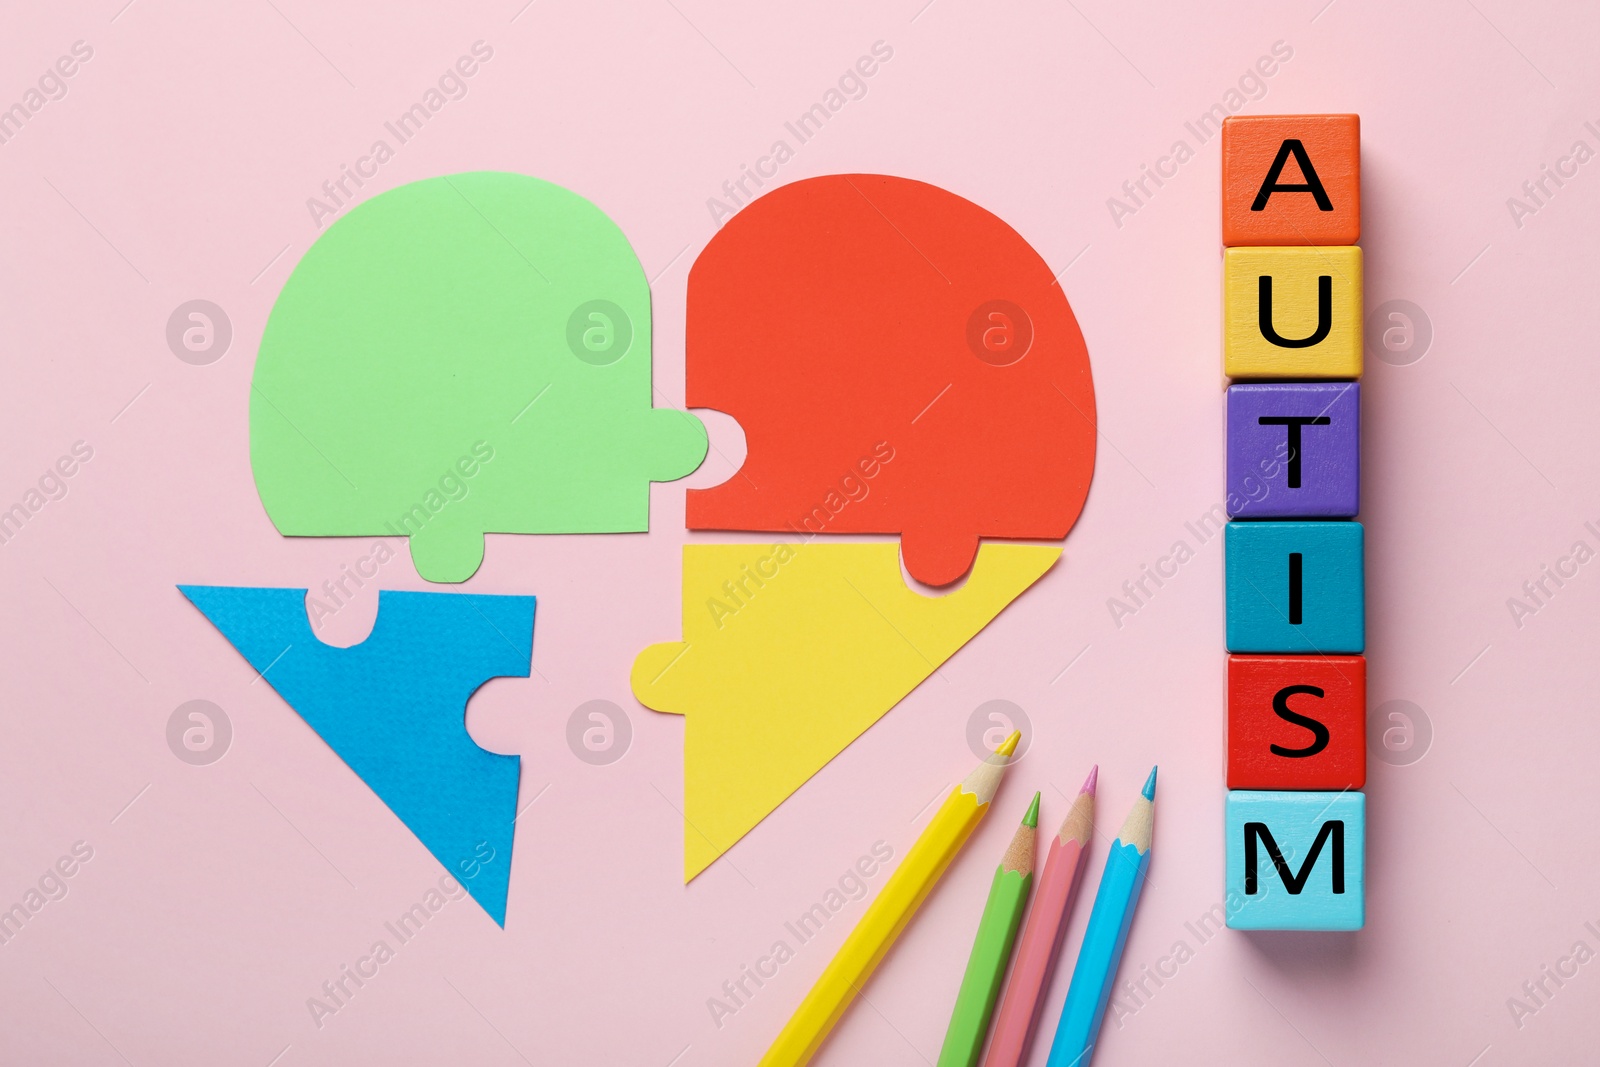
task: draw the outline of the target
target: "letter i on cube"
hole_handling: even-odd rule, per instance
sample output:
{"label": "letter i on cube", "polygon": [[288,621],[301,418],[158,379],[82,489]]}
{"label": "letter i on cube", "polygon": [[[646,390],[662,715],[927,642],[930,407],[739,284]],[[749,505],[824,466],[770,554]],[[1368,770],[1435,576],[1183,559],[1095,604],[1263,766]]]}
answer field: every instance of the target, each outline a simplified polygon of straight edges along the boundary
{"label": "letter i on cube", "polygon": [[1362,524],[1354,522],[1230,522],[1225,529],[1226,641],[1231,653],[1362,654],[1365,642],[1364,541]]}

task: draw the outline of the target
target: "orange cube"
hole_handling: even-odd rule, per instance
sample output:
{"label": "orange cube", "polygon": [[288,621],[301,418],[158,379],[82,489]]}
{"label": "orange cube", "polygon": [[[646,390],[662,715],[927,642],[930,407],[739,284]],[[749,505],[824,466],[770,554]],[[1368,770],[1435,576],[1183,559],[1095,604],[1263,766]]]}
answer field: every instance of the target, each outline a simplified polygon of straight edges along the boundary
{"label": "orange cube", "polygon": [[1272,245],[1323,246],[1356,244],[1360,235],[1360,177],[1359,116],[1354,114],[1229,116],[1222,126],[1222,237],[1225,246]]}

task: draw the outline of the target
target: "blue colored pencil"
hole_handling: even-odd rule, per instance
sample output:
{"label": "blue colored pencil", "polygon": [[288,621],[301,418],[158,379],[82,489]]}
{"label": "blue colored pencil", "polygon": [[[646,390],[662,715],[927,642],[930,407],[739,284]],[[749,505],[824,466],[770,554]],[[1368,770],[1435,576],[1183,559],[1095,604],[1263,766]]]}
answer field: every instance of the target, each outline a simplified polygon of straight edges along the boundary
{"label": "blue colored pencil", "polygon": [[1090,1063],[1132,919],[1143,886],[1150,859],[1157,771],[1154,767],[1109,852],[1047,1062],[1047,1067],[1086,1067]]}

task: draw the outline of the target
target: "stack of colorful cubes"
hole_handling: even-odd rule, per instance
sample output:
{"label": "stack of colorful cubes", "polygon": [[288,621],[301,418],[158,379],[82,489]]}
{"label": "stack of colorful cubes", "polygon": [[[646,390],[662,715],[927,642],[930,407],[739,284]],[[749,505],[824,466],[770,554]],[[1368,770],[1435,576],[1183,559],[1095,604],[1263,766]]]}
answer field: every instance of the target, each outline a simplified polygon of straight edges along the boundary
{"label": "stack of colorful cubes", "polygon": [[1223,125],[1224,340],[1227,399],[1226,641],[1228,646],[1226,851],[1227,925],[1237,929],[1355,930],[1364,923],[1365,796],[1365,677],[1364,531],[1358,516],[1362,346],[1362,252],[1360,247],[1359,119],[1358,115],[1231,116]]}

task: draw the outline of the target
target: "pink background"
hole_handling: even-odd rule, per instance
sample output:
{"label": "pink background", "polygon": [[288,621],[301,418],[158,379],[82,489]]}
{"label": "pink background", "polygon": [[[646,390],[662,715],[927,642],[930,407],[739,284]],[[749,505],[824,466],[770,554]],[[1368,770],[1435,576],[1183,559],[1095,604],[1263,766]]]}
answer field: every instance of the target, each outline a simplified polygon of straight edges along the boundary
{"label": "pink background", "polygon": [[[77,840],[95,854],[0,953],[0,1061],[33,1064],[737,1064],[757,1059],[863,907],[856,901],[719,1028],[706,1004],[880,839],[902,856],[938,792],[972,763],[964,734],[974,707],[1001,698],[1025,708],[1036,737],[988,821],[837,1032],[821,1063],[919,1064],[935,1058],[989,873],[1033,787],[1053,828],[1090,762],[1101,762],[1101,830],[1113,834],[1150,763],[1162,765],[1155,857],[1122,972],[1136,978],[1184,940],[1193,954],[1105,1034],[1098,1062],[1533,1064],[1590,1060],[1600,1031],[1600,964],[1589,963],[1516,1019],[1506,1002],[1600,927],[1595,811],[1598,562],[1585,566],[1519,627],[1506,603],[1581,538],[1598,549],[1593,322],[1600,162],[1590,162],[1519,228],[1505,201],[1600,126],[1595,12],[1547,2],[1118,5],[1110,2],[761,5],[655,0],[612,11],[554,0],[438,4],[109,0],[12,8],[0,37],[0,106],[15,100],[78,39],[95,54],[0,152],[0,335],[4,340],[0,506],[10,507],[79,439],[95,454],[0,553],[4,723],[0,727],[0,906],[10,906]],[[681,402],[685,272],[715,228],[705,203],[881,39],[894,56],[781,172],[781,178],[873,170],[936,182],[993,210],[1023,233],[1061,276],[1090,345],[1103,435],[1097,479],[1059,567],[691,887],[680,886],[681,720],[642,709],[626,687],[632,656],[648,643],[678,638],[683,484],[656,487],[649,536],[496,538],[469,590],[539,595],[532,678],[493,681],[471,702],[469,728],[485,747],[524,755],[520,820],[504,931],[470,903],[452,903],[320,1029],[305,1005],[440,876],[428,853],[174,590],[175,582],[316,586],[367,551],[365,542],[280,539],[264,516],[248,470],[246,404],[255,347],[275,294],[317,233],[304,204],[480,38],[495,56],[363,192],[480,167],[533,173],[589,196],[622,225],[655,284],[656,383]],[[1366,301],[1413,300],[1434,325],[1432,350],[1407,367],[1368,357],[1365,449],[1371,703],[1411,700],[1432,720],[1432,750],[1408,767],[1372,761],[1368,925],[1359,935],[1193,935],[1185,926],[1222,900],[1222,618],[1220,541],[1212,541],[1120,629],[1106,605],[1223,493],[1218,150],[1184,130],[1279,40],[1293,50],[1246,112],[1355,111],[1363,115]],[[177,360],[163,337],[172,310],[194,297],[219,303],[235,329],[230,351],[206,367]],[[192,767],[168,750],[167,718],[191,698],[217,702],[235,731],[224,759]],[[591,698],[621,705],[634,734],[622,760],[591,767],[567,748],[567,716]],[[1181,137],[1197,155],[1118,227],[1105,202]],[[337,644],[359,640],[376,610],[373,586],[322,631]],[[423,589],[404,553],[382,570],[383,586]],[[731,469],[717,457],[687,484],[715,484]],[[719,448],[737,459],[739,434],[715,423]]]}

